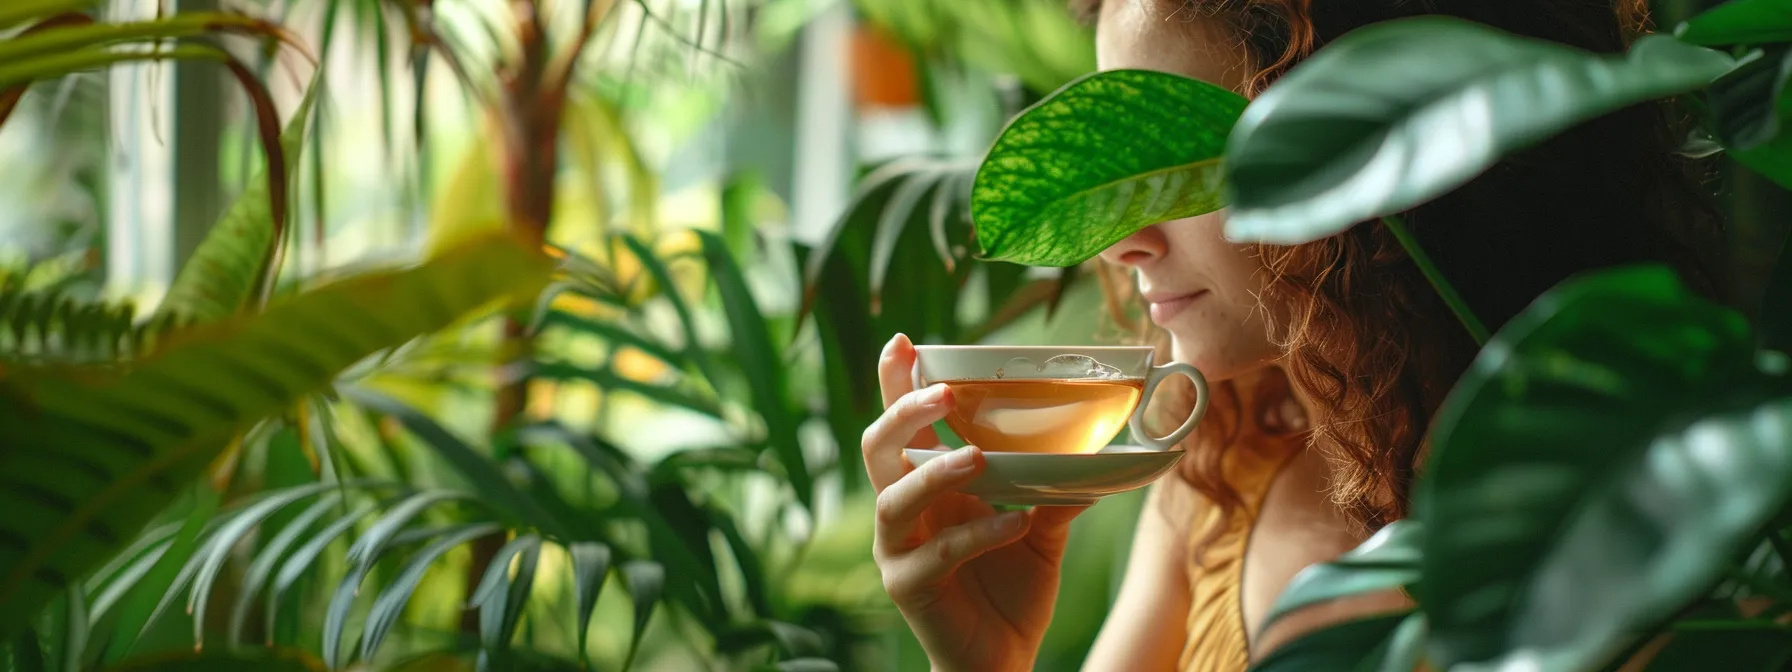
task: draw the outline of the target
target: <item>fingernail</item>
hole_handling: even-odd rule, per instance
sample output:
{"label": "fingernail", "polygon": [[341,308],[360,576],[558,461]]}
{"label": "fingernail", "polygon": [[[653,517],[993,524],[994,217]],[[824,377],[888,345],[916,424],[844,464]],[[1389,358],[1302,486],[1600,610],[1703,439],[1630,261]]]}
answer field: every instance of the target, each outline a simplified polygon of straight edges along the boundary
{"label": "fingernail", "polygon": [[1005,533],[1011,533],[1018,530],[1024,523],[1028,512],[1024,511],[1012,511],[1001,514],[997,516],[993,519],[993,525],[997,531]]}
{"label": "fingernail", "polygon": [[946,457],[948,468],[953,471],[964,471],[973,468],[975,464],[975,456],[978,450],[975,446],[966,446],[953,451]]}
{"label": "fingernail", "polygon": [[943,383],[938,383],[928,388],[925,399],[926,406],[935,406],[943,404],[949,401],[950,397],[949,395],[950,391],[949,387]]}

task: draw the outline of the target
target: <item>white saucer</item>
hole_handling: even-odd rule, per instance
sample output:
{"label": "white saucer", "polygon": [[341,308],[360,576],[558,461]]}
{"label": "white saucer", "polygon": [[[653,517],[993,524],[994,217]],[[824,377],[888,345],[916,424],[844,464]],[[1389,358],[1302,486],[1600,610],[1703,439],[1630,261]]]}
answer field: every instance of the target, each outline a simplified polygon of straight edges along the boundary
{"label": "white saucer", "polygon": [[[986,470],[963,490],[993,505],[1089,505],[1103,497],[1144,487],[1170,470],[1185,455],[1183,450],[1160,451],[1138,446],[1112,445],[1094,454],[1046,454],[999,452],[985,452]],[[950,451],[935,449],[905,449],[908,460],[917,467]]]}

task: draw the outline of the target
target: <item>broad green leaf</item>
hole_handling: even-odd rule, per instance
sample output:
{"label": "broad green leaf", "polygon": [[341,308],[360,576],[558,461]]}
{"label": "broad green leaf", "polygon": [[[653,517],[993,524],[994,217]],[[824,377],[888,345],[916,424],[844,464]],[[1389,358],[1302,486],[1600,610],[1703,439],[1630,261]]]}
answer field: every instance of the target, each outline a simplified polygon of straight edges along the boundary
{"label": "broad green leaf", "polygon": [[634,628],[629,647],[629,651],[623,670],[629,669],[639,650],[639,643],[663,590],[666,576],[663,565],[647,560],[635,560],[621,565],[621,573],[628,591],[633,599],[634,611]]}
{"label": "broad green leaf", "polygon": [[1246,107],[1246,99],[1221,87],[1173,74],[1142,70],[1116,70],[1092,74],[1070,83],[1013,119],[997,138],[977,172],[971,197],[976,236],[985,258],[1039,266],[1068,266],[1080,263],[1136,231],[1159,222],[1207,213],[1222,208],[1222,172],[1219,164],[1226,147],[1226,135]]}
{"label": "broad green leaf", "polygon": [[[1792,236],[1788,236],[1781,249],[1769,280],[1765,289],[1761,306],[1757,313],[1757,322],[1760,335],[1759,343],[1761,347],[1792,355]],[[1788,177],[1792,179],[1792,172],[1788,172]],[[1787,138],[1792,141],[1792,133]],[[1792,158],[1792,153],[1788,153],[1788,158]]]}
{"label": "broad green leaf", "polygon": [[[243,191],[195,249],[191,257],[178,273],[157,310],[158,314],[179,314],[201,321],[217,320],[236,313],[259,298],[257,291],[272,280],[282,242],[276,236],[285,217],[274,217],[269,181],[264,174],[245,184]],[[279,144],[284,166],[299,166],[316,93],[321,89],[314,80],[281,134]],[[291,193],[298,171],[282,171],[287,174],[286,193]]]}
{"label": "broad green leaf", "polygon": [[1315,604],[1352,596],[1401,589],[1414,583],[1419,579],[1420,547],[1424,533],[1424,524],[1414,520],[1398,520],[1384,527],[1360,545],[1331,562],[1309,566],[1296,575],[1283,590],[1264,622],[1264,629],[1287,614]]}
{"label": "broad green leaf", "polygon": [[1344,670],[1377,669],[1378,662],[1396,631],[1414,612],[1402,612],[1359,619],[1316,630],[1277,648],[1267,656],[1249,667],[1249,672],[1310,672],[1322,670]]}
{"label": "broad green leaf", "polygon": [[332,510],[344,505],[341,493],[327,492],[273,536],[263,548],[257,552],[244,572],[231,615],[229,641],[241,643],[245,625],[255,602],[269,582],[277,565],[294,543],[324,516]]}
{"label": "broad green leaf", "polygon": [[127,662],[117,667],[108,669],[112,672],[323,672],[328,669],[323,663],[301,649],[283,648],[252,648],[240,650],[225,650],[210,648],[199,651],[181,652],[144,656]]}
{"label": "broad green leaf", "polygon": [[1434,452],[1415,494],[1414,517],[1426,521],[1421,580],[1411,591],[1431,616],[1431,661],[1442,666],[1493,659],[1508,652],[1547,658],[1578,668],[1614,653],[1636,629],[1662,617],[1712,582],[1733,550],[1782,503],[1792,479],[1792,454],[1786,451],[1792,418],[1776,395],[1789,392],[1786,383],[1758,370],[1751,339],[1742,316],[1694,296],[1664,266],[1621,267],[1571,279],[1544,295],[1491,340],[1440,409],[1433,428]]}
{"label": "broad green leaf", "polygon": [[1792,114],[1792,96],[1787,93],[1787,82],[1792,79],[1792,47],[1778,46],[1768,50],[1761,57],[1747,62],[1713,83],[1705,92],[1706,125],[1732,159],[1783,187],[1792,188],[1792,133],[1783,132]]}
{"label": "broad green leaf", "polygon": [[268,593],[265,605],[265,627],[270,634],[275,631],[279,604],[285,594],[316,562],[330,543],[347,532],[362,519],[375,510],[375,506],[370,502],[365,502],[355,509],[321,529],[316,535],[310,537],[281,564]]}
{"label": "broad green leaf", "polygon": [[510,482],[488,457],[476,451],[464,441],[427,415],[386,394],[359,386],[348,386],[341,390],[345,398],[364,408],[394,417],[408,430],[457,471],[467,481],[478,501],[488,506],[508,522],[540,529],[554,536],[565,536],[564,522],[544,511],[536,502]]}
{"label": "broad green leaf", "polygon": [[1792,42],[1792,4],[1784,0],[1730,0],[1703,12],[1675,27],[1674,35],[1686,43],[1709,46],[1748,45],[1781,42]]}
{"label": "broad green leaf", "polygon": [[786,366],[744,275],[727,251],[726,241],[713,233],[699,231],[702,249],[727,319],[736,363],[741,367],[750,388],[753,405],[765,424],[771,449],[785,467],[787,477],[799,501],[805,508],[813,506],[814,487],[797,430],[798,420],[792,410],[789,398]]}
{"label": "broad green leaf", "polygon": [[[1639,634],[1672,615],[1716,583],[1733,556],[1792,498],[1792,390],[1781,390],[1787,395],[1752,409],[1705,417],[1676,433],[1660,436],[1578,505],[1550,554],[1539,564],[1509,628],[1514,649],[1484,666],[1464,665],[1461,669],[1506,669],[1515,664],[1542,664],[1545,669],[1581,669],[1619,655]],[[1586,619],[1566,616],[1568,611],[1579,611]]]}
{"label": "broad green leaf", "polygon": [[588,665],[587,641],[591,618],[611,562],[610,547],[598,542],[575,542],[568,547],[573,566],[578,615],[575,625],[577,629],[577,647],[581,660],[586,660]]}
{"label": "broad green leaf", "polygon": [[488,523],[458,525],[444,533],[408,559],[405,564],[381,592],[370,609],[363,631],[359,655],[363,661],[371,661],[380,644],[401,615],[409,600],[431,565],[450,550],[477,538],[503,531],[499,525]]}
{"label": "broad green leaf", "polygon": [[1598,55],[1547,41],[1521,37],[1481,24],[1443,16],[1422,16],[1377,23],[1345,34],[1290,71],[1250,104],[1229,137],[1225,165],[1231,196],[1225,234],[1233,240],[1294,244],[1325,238],[1362,221],[1395,214],[1430,201],[1470,181],[1508,153],[1543,140],[1587,120],[1640,102],[1701,88],[1734,66],[1728,55],[1655,34],[1638,40],[1625,56]]}
{"label": "broad green leaf", "polygon": [[24,396],[0,398],[0,509],[11,512],[0,524],[0,631],[8,632],[59,592],[64,584],[100,565],[203,468],[231,438],[260,418],[284,410],[307,394],[326,387],[335,374],[372,353],[450,324],[467,312],[498,299],[529,296],[543,285],[550,267],[533,252],[507,242],[507,237],[452,251],[412,269],[372,273],[331,284],[275,304],[264,313],[191,329],[122,376],[73,375],[59,370],[10,368],[1,375]]}
{"label": "broad green leaf", "polygon": [[445,501],[468,498],[465,494],[449,491],[427,491],[414,494],[393,506],[358,538],[348,551],[347,558],[350,568],[336,588],[327,608],[323,629],[323,658],[329,667],[338,668],[341,662],[341,640],[349,612],[364,580],[384,551],[394,543],[394,537],[427,508]]}

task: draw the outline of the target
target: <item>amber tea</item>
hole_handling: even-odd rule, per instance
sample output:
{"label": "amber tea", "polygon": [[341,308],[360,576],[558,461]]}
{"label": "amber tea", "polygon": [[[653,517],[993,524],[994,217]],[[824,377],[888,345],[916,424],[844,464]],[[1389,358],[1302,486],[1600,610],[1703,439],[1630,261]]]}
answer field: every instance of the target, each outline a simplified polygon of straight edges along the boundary
{"label": "amber tea", "polygon": [[986,451],[1070,454],[1099,452],[1127,424],[1141,398],[1145,381],[1141,378],[1108,378],[1100,379],[966,379],[945,381],[956,401],[954,409],[944,421],[961,439]]}

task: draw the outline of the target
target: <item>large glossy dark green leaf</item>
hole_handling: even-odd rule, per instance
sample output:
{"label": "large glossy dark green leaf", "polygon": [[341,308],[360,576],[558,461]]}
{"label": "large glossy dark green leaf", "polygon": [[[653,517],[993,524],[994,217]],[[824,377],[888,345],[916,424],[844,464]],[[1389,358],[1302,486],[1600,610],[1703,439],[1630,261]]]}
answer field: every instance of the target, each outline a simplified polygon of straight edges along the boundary
{"label": "large glossy dark green leaf", "polygon": [[1379,662],[1396,630],[1410,617],[1418,617],[1412,612],[1401,612],[1350,621],[1314,631],[1281,646],[1249,668],[1250,672],[1301,672],[1363,670],[1379,672]]}
{"label": "large glossy dark green leaf", "polygon": [[[279,256],[276,224],[288,218],[275,219],[267,178],[259,176],[246,184],[243,191],[201,242],[170,285],[168,293],[157,309],[158,314],[184,315],[196,320],[211,321],[234,314],[261,297],[257,293],[269,284]],[[281,160],[288,166],[299,166],[307,126],[319,87],[313,82],[280,136]],[[283,171],[288,175],[288,194],[296,181],[297,171]]]}
{"label": "large glossy dark green leaf", "polygon": [[1394,214],[1431,200],[1466,183],[1512,151],[1534,144],[1584,121],[1639,102],[1701,88],[1733,67],[1727,55],[1658,35],[1639,39],[1625,57],[1596,55],[1556,43],[1516,36],[1485,25],[1448,17],[1424,16],[1373,24],[1344,35],[1289,72],[1251,103],[1229,138],[1225,163],[1231,195],[1226,232],[1230,239],[1295,244],[1328,237],[1363,221]]}
{"label": "large glossy dark green leaf", "polygon": [[405,564],[381,592],[370,609],[364,627],[360,648],[360,658],[365,661],[372,660],[385,636],[396,623],[431,564],[451,550],[474,539],[502,531],[501,526],[489,523],[475,523],[452,527],[408,559]]}
{"label": "large glossy dark green leaf", "polygon": [[1792,5],[1784,0],[1730,0],[1695,16],[1676,27],[1674,35],[1687,43],[1711,46],[1748,45],[1781,42],[1792,42]]}
{"label": "large glossy dark green leaf", "polygon": [[725,239],[710,232],[699,232],[703,253],[719,295],[729,327],[735,361],[742,369],[749,385],[754,408],[764,421],[771,449],[784,465],[787,477],[799,501],[807,508],[813,505],[813,482],[797,431],[797,418],[792,411],[784,362],[743,273],[728,253]]}
{"label": "large glossy dark green leaf", "polygon": [[1783,45],[1770,48],[1760,57],[1745,63],[1711,84],[1705,91],[1706,125],[1729,156],[1744,166],[1784,187],[1792,188],[1792,133],[1782,132],[1792,115],[1792,95],[1788,95],[1787,82],[1792,80],[1792,48]]}
{"label": "large glossy dark green leaf", "polygon": [[1388,525],[1360,545],[1331,562],[1309,566],[1296,575],[1282,591],[1264,624],[1265,628],[1283,616],[1311,605],[1351,596],[1400,589],[1412,584],[1419,579],[1420,549],[1424,533],[1424,524],[1415,520],[1399,520]]}
{"label": "large glossy dark green leaf", "polygon": [[1135,231],[1157,222],[1211,212],[1222,207],[1221,155],[1225,152],[1226,135],[1245,108],[1245,98],[1217,86],[1177,75],[1147,70],[1114,70],[1089,75],[1068,84],[1012,120],[993,144],[977,173],[971,198],[976,237],[986,258],[1040,266],[1067,266],[1082,262]]}
{"label": "large glossy dark green leaf", "polygon": [[325,387],[334,375],[368,355],[445,326],[471,310],[501,298],[532,296],[544,283],[550,267],[540,257],[505,238],[450,251],[415,268],[371,274],[328,285],[274,305],[264,313],[194,329],[121,376],[93,376],[58,370],[7,369],[4,386],[22,392],[22,398],[0,395],[0,509],[12,512],[0,522],[0,629],[7,632],[60,591],[61,586],[101,564],[199,472],[233,436],[253,422]]}
{"label": "large glossy dark green leaf", "polygon": [[1792,482],[1792,417],[1774,395],[1787,392],[1785,382],[1760,370],[1742,316],[1692,295],[1666,267],[1617,268],[1566,281],[1513,320],[1490,342],[1440,410],[1434,428],[1435,452],[1415,496],[1415,517],[1426,521],[1421,580],[1412,590],[1432,618],[1431,659],[1441,665],[1490,660],[1504,653],[1534,656],[1575,670],[1617,653],[1637,629],[1656,621],[1712,583],[1742,542],[1782,503]]}

